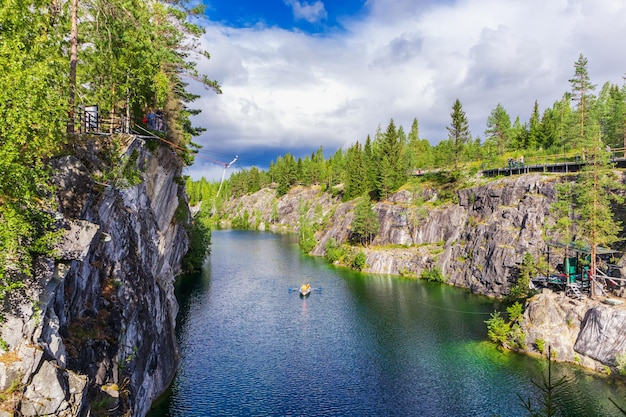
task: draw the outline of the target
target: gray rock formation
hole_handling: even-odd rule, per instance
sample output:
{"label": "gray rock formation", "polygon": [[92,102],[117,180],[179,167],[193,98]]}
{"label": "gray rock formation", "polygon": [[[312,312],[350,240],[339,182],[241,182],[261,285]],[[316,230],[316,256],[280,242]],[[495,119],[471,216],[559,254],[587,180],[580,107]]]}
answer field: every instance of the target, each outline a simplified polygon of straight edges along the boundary
{"label": "gray rock formation", "polygon": [[23,289],[13,292],[5,304],[1,335],[6,345],[0,356],[0,391],[18,385],[12,400],[20,416],[112,416],[121,415],[144,416],[155,398],[167,389],[177,369],[178,351],[174,330],[178,305],[174,295],[173,284],[182,256],[187,252],[187,234],[175,218],[177,212],[189,216],[184,191],[177,180],[182,171],[182,162],[165,146],[157,146],[155,151],[149,151],[141,139],[123,137],[121,155],[138,157],[131,171],[139,170],[141,179],[138,185],[124,186],[123,173],[111,174],[121,160],[112,160],[105,138],[87,141],[76,147],[76,156],[66,156],[54,161],[55,181],[58,186],[59,225],[64,231],[56,260],[40,259],[34,277],[28,280]]}
{"label": "gray rock formation", "polygon": [[[365,272],[419,277],[424,270],[439,268],[450,284],[470,289],[474,293],[497,297],[507,295],[517,279],[524,254],[531,253],[536,259],[547,253],[546,226],[550,219],[550,206],[556,197],[555,183],[562,180],[561,176],[533,174],[500,179],[486,184],[457,191],[457,202],[440,204],[436,191],[429,189],[413,191],[401,190],[374,206],[381,226],[371,247],[357,248],[367,255]],[[626,352],[626,308],[602,305],[598,300],[575,300],[563,295],[546,290],[527,302],[524,323],[527,351],[537,353],[537,339],[550,346],[557,360],[568,361],[599,370],[615,366],[616,355]],[[297,231],[300,208],[304,203],[308,221],[319,225],[316,247],[311,251],[311,255],[324,256],[326,243],[331,239],[344,244],[349,238],[355,202],[341,202],[314,189],[298,187],[276,200],[274,190],[264,189],[253,195],[231,200],[224,211],[232,216],[241,216],[244,211],[254,215],[253,227],[269,222],[273,205],[281,208],[274,223],[282,230]],[[553,268],[558,259],[551,259]]]}
{"label": "gray rock formation", "polygon": [[578,364],[591,369],[604,372],[606,368],[616,369],[616,356],[626,352],[626,306],[604,305],[600,300],[594,300],[589,298],[577,299],[570,298],[563,293],[556,293],[549,290],[548,289],[528,300],[524,315],[523,326],[526,332],[526,351],[542,354],[538,349],[539,340],[546,348],[550,345],[554,359]]}
{"label": "gray rock formation", "polygon": [[[457,204],[438,204],[437,194],[429,189],[414,192],[402,190],[394,194],[386,201],[377,203],[373,209],[378,213],[380,228],[371,247],[363,249],[367,256],[366,272],[418,276],[427,268],[440,268],[451,284],[472,289],[476,293],[497,297],[506,294],[515,281],[524,253],[529,252],[536,256],[545,253],[544,224],[555,195],[554,176],[526,175],[498,180],[484,185],[459,191]],[[300,208],[305,203],[307,221],[319,224],[318,243],[310,254],[323,257],[327,241],[332,238],[340,244],[349,240],[354,202],[342,202],[315,188],[297,187],[277,200],[273,189],[264,189],[252,195],[231,200],[223,210],[229,217],[222,224],[228,227],[229,221],[247,211],[252,227],[265,229],[269,223],[273,230],[297,231]],[[278,207],[278,218],[271,224],[273,206]]]}

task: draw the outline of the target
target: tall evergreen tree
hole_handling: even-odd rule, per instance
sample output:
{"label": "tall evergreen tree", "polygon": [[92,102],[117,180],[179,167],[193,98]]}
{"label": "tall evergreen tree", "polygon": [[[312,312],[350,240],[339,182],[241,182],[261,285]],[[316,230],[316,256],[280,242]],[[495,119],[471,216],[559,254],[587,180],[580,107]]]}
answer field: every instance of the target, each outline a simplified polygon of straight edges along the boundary
{"label": "tall evergreen tree", "polygon": [[[571,93],[566,92],[560,100],[555,102],[552,108],[554,117],[556,121],[556,130],[555,135],[557,140],[553,145],[558,148],[563,148],[571,144],[571,142],[568,138],[572,133],[572,129],[570,128],[573,118],[573,110],[571,106],[572,98]],[[575,131],[572,134],[577,135]]]}
{"label": "tall evergreen tree", "polygon": [[535,101],[532,113],[529,121],[528,134],[526,138],[525,149],[537,149],[540,143],[541,129],[541,123],[538,103],[539,102]]}
{"label": "tall evergreen tree", "polygon": [[380,226],[377,213],[373,209],[372,203],[368,195],[366,194],[358,201],[354,209],[354,218],[351,224],[351,238],[352,240],[362,244],[370,244],[375,236],[378,232]]}
{"label": "tall evergreen tree", "polygon": [[453,110],[451,114],[451,125],[447,127],[448,133],[448,140],[450,143],[453,155],[455,169],[458,169],[458,164],[462,155],[463,149],[466,144],[471,138],[468,121],[459,99],[457,98],[453,105]]}
{"label": "tall evergreen tree", "polygon": [[559,123],[558,116],[553,108],[549,108],[544,111],[541,120],[540,127],[537,137],[540,148],[545,149],[549,149],[559,143]]}
{"label": "tall evergreen tree", "polygon": [[602,132],[602,136],[604,143],[614,148],[620,147],[624,146],[624,139],[626,131],[625,127],[626,121],[626,95],[624,91],[617,86],[607,82],[602,88],[598,98],[598,105],[600,121]]}
{"label": "tall evergreen tree", "polygon": [[503,155],[509,144],[510,140],[511,122],[510,117],[502,105],[499,102],[495,109],[491,113],[487,120],[487,129],[485,130],[486,142],[494,143],[498,155]]}
{"label": "tall evergreen tree", "polygon": [[288,153],[282,156],[278,156],[270,165],[270,169],[269,173],[272,180],[276,185],[276,191],[278,196],[281,196],[287,193],[296,180],[296,162],[291,154]]}
{"label": "tall evergreen tree", "polygon": [[419,130],[419,125],[416,117],[413,121],[411,129],[408,136],[408,143],[405,149],[407,164],[408,173],[409,172],[419,169],[423,169],[434,165],[432,151],[432,147],[427,139],[420,139]]}
{"label": "tall evergreen tree", "polygon": [[417,161],[420,154],[420,149],[419,126],[417,118],[414,118],[408,137],[408,141],[405,154],[406,155],[407,165],[410,169],[414,169],[418,167]]}
{"label": "tall evergreen tree", "polygon": [[[591,248],[591,265],[592,277],[595,277],[596,265],[596,257],[598,245],[608,247],[618,240],[618,236],[622,228],[620,222],[616,220],[611,206],[611,202],[623,203],[624,198],[614,191],[624,187],[615,176],[610,158],[610,152],[606,151],[601,139],[599,122],[593,117],[594,122],[589,124],[586,128],[588,136],[592,136],[582,144],[589,152],[587,163],[581,172],[576,185],[576,204],[579,217],[577,224],[577,229],[581,240],[585,241]],[[592,295],[595,295],[595,286],[592,286]]]}
{"label": "tall evergreen tree", "polygon": [[406,182],[407,175],[405,161],[403,157],[404,139],[402,134],[396,128],[393,119],[391,119],[384,134],[379,137],[377,152],[377,166],[376,187],[377,193],[379,198],[383,199],[390,195],[390,193]]}
{"label": "tall evergreen tree", "polygon": [[360,143],[356,142],[346,153],[346,176],[343,199],[346,201],[350,200],[363,194],[367,189],[367,172]]}
{"label": "tall evergreen tree", "polygon": [[310,180],[312,184],[317,184],[321,182],[324,176],[325,166],[326,161],[325,160],[323,152],[323,148],[321,145],[316,152],[312,155],[311,159]]}
{"label": "tall evergreen tree", "polygon": [[593,101],[594,97],[592,93],[596,86],[591,83],[587,67],[588,61],[581,53],[574,65],[575,69],[574,77],[569,80],[572,87],[572,96],[577,102],[577,111],[579,114],[579,121],[578,140],[573,144],[576,145],[583,141],[585,136],[585,125],[593,107]]}
{"label": "tall evergreen tree", "polygon": [[513,123],[510,131],[511,139],[509,143],[509,149],[514,150],[520,150],[524,149],[527,139],[528,132],[527,125],[522,123],[518,115]]}
{"label": "tall evergreen tree", "polygon": [[370,135],[368,135],[365,144],[363,148],[363,154],[364,164],[366,168],[366,183],[365,187],[368,191],[374,189],[376,180],[376,166],[374,153]]}

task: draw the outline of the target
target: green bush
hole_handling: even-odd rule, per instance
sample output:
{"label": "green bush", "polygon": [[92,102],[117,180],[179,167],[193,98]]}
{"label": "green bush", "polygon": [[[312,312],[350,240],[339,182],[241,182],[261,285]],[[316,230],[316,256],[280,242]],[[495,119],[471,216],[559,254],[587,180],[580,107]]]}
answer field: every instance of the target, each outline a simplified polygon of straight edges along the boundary
{"label": "green bush", "polygon": [[361,271],[365,268],[367,259],[365,254],[363,251],[359,251],[355,256],[353,261],[352,264],[352,268],[356,270]]}
{"label": "green bush", "polygon": [[332,238],[327,241],[325,248],[326,253],[325,258],[328,263],[334,263],[341,260],[345,255],[345,250]]}
{"label": "green bush", "polygon": [[307,226],[301,227],[299,234],[299,245],[301,249],[304,253],[309,253],[316,246],[317,242],[315,238],[315,233],[313,227]]}
{"label": "green bush", "polygon": [[517,302],[507,308],[508,320],[506,320],[502,317],[501,312],[495,312],[491,314],[491,318],[485,322],[488,328],[488,336],[490,340],[502,347],[507,348],[517,348],[524,349],[526,346],[526,334],[523,330],[521,323],[523,316],[523,307],[521,303]]}
{"label": "green bush", "polygon": [[511,328],[509,323],[505,321],[500,312],[495,312],[491,314],[491,315],[489,320],[485,321],[487,325],[488,331],[488,336],[491,341],[503,347],[507,347],[509,335]]}
{"label": "green bush", "polygon": [[232,223],[232,227],[235,229],[241,229],[246,230],[250,229],[250,225],[249,214],[247,210],[244,210],[242,216],[240,217],[238,216],[233,219]]}
{"label": "green bush", "polygon": [[439,268],[433,268],[435,267],[422,271],[422,272],[420,276],[421,279],[425,279],[429,281],[430,282],[436,282],[445,283],[447,280],[445,276],[444,276]]}
{"label": "green bush", "polygon": [[545,352],[545,340],[540,338],[539,338],[535,340],[535,345],[538,351],[543,355]]}

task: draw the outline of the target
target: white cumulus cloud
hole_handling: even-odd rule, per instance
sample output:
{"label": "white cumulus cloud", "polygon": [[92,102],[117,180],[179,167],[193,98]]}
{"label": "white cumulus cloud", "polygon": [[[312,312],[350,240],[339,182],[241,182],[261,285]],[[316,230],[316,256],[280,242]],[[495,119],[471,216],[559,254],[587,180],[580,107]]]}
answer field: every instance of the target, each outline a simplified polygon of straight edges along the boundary
{"label": "white cumulus cloud", "polygon": [[285,4],[289,6],[292,10],[295,18],[305,20],[311,23],[315,23],[321,21],[327,17],[327,13],[323,2],[318,0],[310,4],[306,2],[302,2],[297,0],[285,0]]}
{"label": "white cumulus cloud", "polygon": [[[571,89],[568,81],[574,73],[574,64],[581,52],[588,59],[590,79],[600,87],[606,80],[622,86],[626,63],[622,42],[626,37],[626,3],[613,0],[460,0],[453,1],[367,0],[368,13],[357,20],[345,21],[345,30],[318,36],[272,27],[231,28],[209,21],[201,45],[211,53],[212,60],[199,62],[199,70],[220,82],[223,95],[204,92],[194,106],[204,110],[193,122],[208,129],[196,142],[203,144],[205,150],[231,155],[239,154],[241,166],[255,165],[265,167],[280,154],[290,151],[295,157],[307,155],[321,146],[330,153],[375,133],[378,126],[385,128],[390,119],[408,130],[414,118],[419,120],[420,136],[435,144],[446,138],[452,104],[458,98],[467,114],[472,134],[483,138],[488,115],[500,102],[512,117],[528,121],[536,99],[542,112]],[[322,2],[311,4],[288,0],[297,18],[321,19],[326,13]],[[195,177],[203,172],[202,160],[191,169]]]}

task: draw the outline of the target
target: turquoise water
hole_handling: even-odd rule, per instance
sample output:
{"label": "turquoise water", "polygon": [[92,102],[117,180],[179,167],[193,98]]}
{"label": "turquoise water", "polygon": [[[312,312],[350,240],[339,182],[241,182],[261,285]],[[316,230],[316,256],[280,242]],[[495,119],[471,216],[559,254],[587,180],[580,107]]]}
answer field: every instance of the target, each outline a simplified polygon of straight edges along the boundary
{"label": "turquoise water", "polygon": [[[540,382],[547,367],[547,362],[520,355],[500,352],[487,342],[485,321],[498,305],[493,300],[472,295],[465,290],[422,281],[357,273],[325,264],[324,260],[301,255],[293,236],[247,231],[214,231],[212,241],[212,252],[204,272],[196,277],[186,277],[177,289],[181,302],[178,334],[182,356],[180,370],[167,396],[156,405],[149,417],[177,416],[526,416],[519,397],[535,400],[541,392],[531,381]],[[563,416],[602,416],[621,415],[607,398],[626,403],[624,386],[612,379],[600,377],[574,367],[555,364],[553,370],[557,376],[566,376],[570,381],[559,399]],[[308,281],[315,290],[303,300],[294,288]]]}

